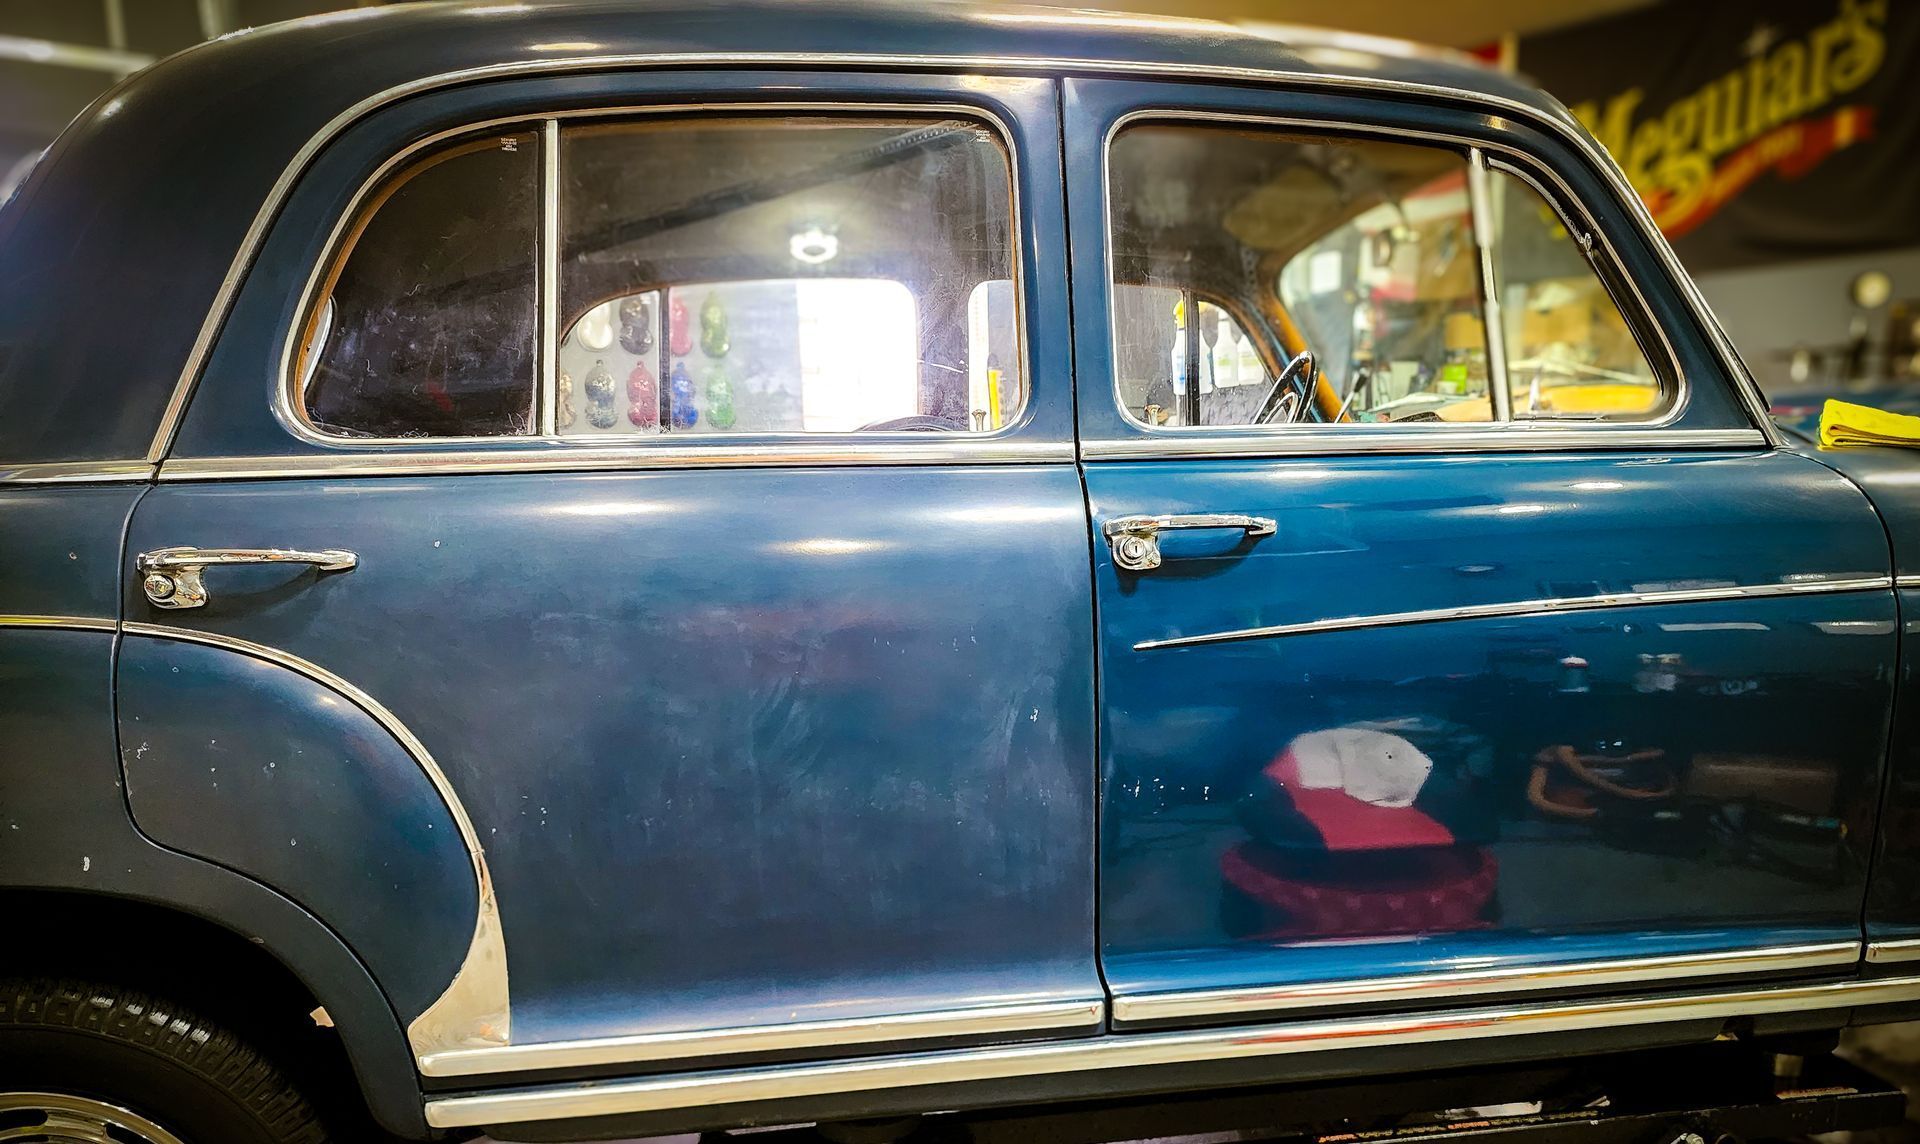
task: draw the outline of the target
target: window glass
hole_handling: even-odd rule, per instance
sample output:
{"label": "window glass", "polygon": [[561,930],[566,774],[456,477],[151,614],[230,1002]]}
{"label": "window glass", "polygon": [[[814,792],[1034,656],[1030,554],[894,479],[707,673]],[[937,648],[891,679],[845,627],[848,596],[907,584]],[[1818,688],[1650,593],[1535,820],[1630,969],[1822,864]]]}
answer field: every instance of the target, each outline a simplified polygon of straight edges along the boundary
{"label": "window glass", "polygon": [[563,434],[916,431],[989,432],[1012,422],[1024,402],[1025,386],[1018,336],[1009,160],[998,140],[980,124],[950,119],[672,118],[566,127],[561,139],[561,338],[554,427]]}
{"label": "window glass", "polygon": [[1665,404],[1663,393],[1632,332],[1585,255],[1556,212],[1525,181],[1496,170],[1490,180],[1498,228],[1494,242],[1495,281],[1499,284],[1514,418],[1604,418],[1656,414]]}
{"label": "window glass", "polygon": [[537,240],[540,212],[540,155],[534,134],[481,136],[449,146],[396,173],[370,195],[311,313],[300,370],[304,407],[312,423],[330,433],[363,437],[492,436],[528,433],[533,428],[537,385]]}
{"label": "window glass", "polygon": [[[1110,154],[1117,399],[1135,421],[1156,425],[1485,423],[1502,417],[1637,420],[1659,412],[1667,398],[1612,298],[1553,210],[1524,181],[1492,171],[1476,191],[1465,152],[1444,147],[1211,126],[1141,125],[1120,132]],[[1507,373],[1494,377],[1496,356],[1488,335],[1482,240],[1498,298]],[[1187,352],[1184,314],[1196,312],[1200,353]],[[1475,232],[1474,194],[1485,195],[1486,234]],[[1222,375],[1226,361],[1259,363],[1260,373],[1244,368]],[[1190,398],[1185,379],[1197,369],[1200,381]],[[1510,397],[1504,412],[1495,398],[1503,385]]]}

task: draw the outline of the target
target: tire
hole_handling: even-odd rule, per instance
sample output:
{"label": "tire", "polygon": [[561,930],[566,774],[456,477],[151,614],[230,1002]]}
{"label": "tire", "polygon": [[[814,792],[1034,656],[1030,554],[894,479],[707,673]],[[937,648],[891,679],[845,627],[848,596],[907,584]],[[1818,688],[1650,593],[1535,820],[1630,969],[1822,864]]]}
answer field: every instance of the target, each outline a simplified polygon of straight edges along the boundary
{"label": "tire", "polygon": [[69,979],[0,977],[0,1136],[43,1118],[45,1137],[57,1144],[138,1141],[144,1144],[326,1144],[328,1136],[311,1102],[273,1063],[229,1031],[192,1010],[156,996],[117,986]]}

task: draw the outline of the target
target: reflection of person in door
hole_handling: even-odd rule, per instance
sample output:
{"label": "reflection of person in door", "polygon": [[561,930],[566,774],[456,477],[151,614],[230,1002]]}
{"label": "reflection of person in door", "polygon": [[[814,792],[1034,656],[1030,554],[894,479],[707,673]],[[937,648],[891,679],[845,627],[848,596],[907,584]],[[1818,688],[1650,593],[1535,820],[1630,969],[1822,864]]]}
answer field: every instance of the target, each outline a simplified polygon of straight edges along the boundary
{"label": "reflection of person in door", "polygon": [[1448,798],[1432,784],[1434,762],[1405,737],[1357,724],[1299,735],[1262,773],[1261,783],[1242,801],[1242,817],[1253,838],[1230,849],[1220,862],[1227,891],[1225,923],[1236,935],[1296,938],[1320,936],[1406,935],[1460,930],[1487,926],[1497,881],[1497,865],[1486,849],[1458,837],[1445,821]]}

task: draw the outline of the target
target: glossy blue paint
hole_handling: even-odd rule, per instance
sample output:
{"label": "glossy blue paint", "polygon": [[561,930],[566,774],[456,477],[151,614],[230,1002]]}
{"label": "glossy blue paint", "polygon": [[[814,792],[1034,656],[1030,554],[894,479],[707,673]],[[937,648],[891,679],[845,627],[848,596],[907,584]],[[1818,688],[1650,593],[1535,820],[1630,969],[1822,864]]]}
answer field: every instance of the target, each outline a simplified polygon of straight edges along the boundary
{"label": "glossy blue paint", "polygon": [[[1899,674],[1900,700],[1895,706],[1880,829],[1875,834],[1873,870],[1866,915],[1866,934],[1871,941],[1920,937],[1920,737],[1920,706],[1909,698],[1920,656],[1915,637],[1920,635],[1920,592],[1907,587],[1898,593],[1902,631]],[[1790,448],[1839,472],[1857,484],[1874,504],[1892,547],[1895,572],[1907,579],[1920,576],[1920,473],[1910,450],[1883,448],[1827,448],[1817,445],[1817,417],[1814,424],[1796,429]]]}
{"label": "glossy blue paint", "polygon": [[130,808],[138,827],[160,844],[220,863],[279,890],[328,922],[367,963],[402,1012],[417,1015],[443,992],[465,956],[479,899],[475,874],[455,822],[427,776],[398,742],[347,698],[293,671],[233,651],[132,634],[123,640],[117,672],[122,759]]}
{"label": "glossy blue paint", "polygon": [[[995,1001],[1097,997],[1092,924],[1094,766],[1088,569],[1083,503],[1073,467],[1028,465],[277,481],[159,487],[134,520],[130,552],[181,543],[345,547],[361,555],[351,574],[229,569],[209,573],[210,606],[156,617],[273,646],[323,665],[375,696],[420,737],[448,773],[486,846],[504,924],[516,1044],[635,1032],[876,1015]],[[277,800],[253,800],[250,813],[297,831]]]}
{"label": "glossy blue paint", "polygon": [[[1672,347],[1679,373],[1689,380],[1686,402],[1673,426],[1690,429],[1748,428],[1753,422],[1737,400],[1709,334],[1683,303],[1676,284],[1602,176],[1569,147],[1543,131],[1511,118],[1411,100],[1178,83],[1070,78],[1061,80],[1072,244],[1078,423],[1082,440],[1178,439],[1190,434],[1148,430],[1124,416],[1114,397],[1112,341],[1108,331],[1110,291],[1105,259],[1108,220],[1104,164],[1108,136],[1123,117],[1142,112],[1200,112],[1299,119],[1335,132],[1360,128],[1390,136],[1425,132],[1519,151],[1563,179],[1577,197],[1577,204],[1617,252],[1625,275],[1639,285],[1649,317]],[[1261,299],[1236,299],[1246,312],[1259,312]]]}
{"label": "glossy blue paint", "polygon": [[[1895,603],[1889,590],[1434,623],[1171,649],[1134,650],[1144,640],[1347,616],[1692,586],[1782,584],[1801,574],[1886,575],[1886,540],[1865,498],[1828,470],[1788,454],[1395,457],[1088,464],[1094,521],[1130,513],[1245,512],[1276,518],[1278,533],[1255,541],[1206,532],[1163,541],[1167,563],[1147,574],[1118,573],[1103,545],[1096,553],[1102,683],[1103,831],[1100,917],[1106,976],[1116,993],[1397,975],[1442,966],[1536,964],[1591,957],[1701,951],[1856,936],[1892,690]],[[1345,844],[1302,823],[1297,783],[1276,765],[1301,735],[1338,727],[1383,730],[1432,761],[1411,810],[1445,834],[1408,839],[1406,817],[1365,820]],[[1564,746],[1628,791],[1609,793],[1578,779],[1556,751]],[[1604,763],[1642,750],[1661,754],[1633,763]]]}
{"label": "glossy blue paint", "polygon": [[145,489],[145,485],[0,486],[0,541],[6,557],[0,561],[0,614],[72,616],[111,620],[118,617],[121,586],[118,572],[121,540],[131,510]]}

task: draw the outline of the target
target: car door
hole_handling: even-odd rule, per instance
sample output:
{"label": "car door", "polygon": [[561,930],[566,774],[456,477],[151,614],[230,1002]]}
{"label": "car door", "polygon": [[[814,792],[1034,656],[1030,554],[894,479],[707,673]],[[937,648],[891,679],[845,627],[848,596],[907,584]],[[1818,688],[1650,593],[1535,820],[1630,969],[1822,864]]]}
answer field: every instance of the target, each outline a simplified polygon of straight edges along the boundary
{"label": "car door", "polygon": [[1412,99],[1073,79],[1065,85],[1082,459],[1095,538],[1102,770],[1100,946],[1118,1029],[1268,1018],[1355,1005],[1429,1008],[1533,991],[1664,988],[1715,978],[1842,972],[1857,963],[1866,856],[1887,734],[1896,634],[1886,538],[1867,501],[1836,474],[1774,447],[1704,319],[1685,305],[1675,266],[1635,222],[1591,160],[1558,137],[1519,123]]}
{"label": "car door", "polygon": [[1057,112],[1050,82],[1021,78],[655,73],[503,82],[399,102],[331,140],[279,210],[233,303],[154,489],[132,519],[119,695],[131,811],[153,838],[265,880],[339,929],[390,992],[430,1077],[563,1069],[656,1071],[719,1058],[836,1056],[903,1044],[1084,1035],[1104,1018],[1092,933],[1094,753],[1088,545],[1072,440]]}

